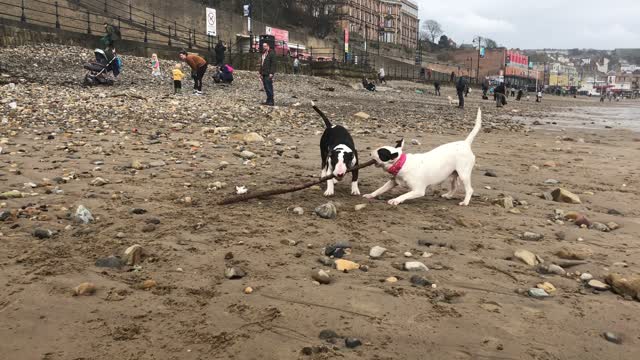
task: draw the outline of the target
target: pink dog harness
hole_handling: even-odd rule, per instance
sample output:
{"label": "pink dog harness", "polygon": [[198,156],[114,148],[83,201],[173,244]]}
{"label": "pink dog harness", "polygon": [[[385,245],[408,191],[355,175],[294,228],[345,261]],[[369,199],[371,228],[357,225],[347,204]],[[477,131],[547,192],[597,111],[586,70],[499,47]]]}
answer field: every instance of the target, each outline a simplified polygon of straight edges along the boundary
{"label": "pink dog harness", "polygon": [[396,176],[400,172],[406,161],[406,154],[403,153],[400,157],[387,171],[394,176]]}

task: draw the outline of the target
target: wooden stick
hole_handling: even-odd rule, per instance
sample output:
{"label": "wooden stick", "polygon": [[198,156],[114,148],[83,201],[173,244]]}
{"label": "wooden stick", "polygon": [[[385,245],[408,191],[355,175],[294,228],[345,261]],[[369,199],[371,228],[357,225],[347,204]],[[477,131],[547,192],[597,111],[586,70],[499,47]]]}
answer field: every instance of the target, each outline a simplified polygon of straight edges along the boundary
{"label": "wooden stick", "polygon": [[[299,191],[335,178],[335,175],[331,174],[314,181],[288,188],[275,189],[254,193],[248,193],[237,196],[229,197],[218,202],[217,205],[227,205],[245,201],[255,198],[260,198],[292,192]],[[376,164],[374,159],[347,170],[347,173],[367,167]]]}

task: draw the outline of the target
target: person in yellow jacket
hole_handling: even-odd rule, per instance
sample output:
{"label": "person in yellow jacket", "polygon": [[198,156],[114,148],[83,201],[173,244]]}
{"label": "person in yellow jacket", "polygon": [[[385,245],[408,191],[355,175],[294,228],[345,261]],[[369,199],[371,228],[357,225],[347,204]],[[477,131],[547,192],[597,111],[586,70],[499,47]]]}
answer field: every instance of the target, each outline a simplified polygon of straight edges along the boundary
{"label": "person in yellow jacket", "polygon": [[184,78],[184,74],[181,70],[182,65],[179,62],[178,65],[177,63],[172,71],[172,72],[174,83],[174,94],[176,94],[181,91],[182,86],[181,85],[182,79]]}

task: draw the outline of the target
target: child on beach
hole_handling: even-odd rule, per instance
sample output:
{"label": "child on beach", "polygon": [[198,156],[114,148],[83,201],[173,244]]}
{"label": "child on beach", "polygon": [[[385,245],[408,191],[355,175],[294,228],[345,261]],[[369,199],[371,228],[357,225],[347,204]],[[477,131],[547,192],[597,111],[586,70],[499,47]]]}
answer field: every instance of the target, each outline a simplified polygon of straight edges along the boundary
{"label": "child on beach", "polygon": [[179,62],[178,65],[177,63],[172,71],[172,72],[174,83],[174,94],[181,92],[181,82],[184,77],[184,73],[181,70],[181,66],[182,66]]}
{"label": "child on beach", "polygon": [[160,64],[158,59],[157,54],[153,53],[151,59],[151,65],[152,75],[154,78],[157,77],[161,77]]}

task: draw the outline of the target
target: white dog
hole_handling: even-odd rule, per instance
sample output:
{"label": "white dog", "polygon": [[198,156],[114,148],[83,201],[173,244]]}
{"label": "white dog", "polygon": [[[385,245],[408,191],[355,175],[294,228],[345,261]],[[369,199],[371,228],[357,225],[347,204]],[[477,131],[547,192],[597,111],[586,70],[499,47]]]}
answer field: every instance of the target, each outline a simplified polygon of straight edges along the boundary
{"label": "white dog", "polygon": [[459,100],[453,100],[451,96],[447,96],[448,102],[449,100],[449,105],[457,105],[455,106],[459,105]]}
{"label": "white dog", "polygon": [[391,205],[398,205],[407,200],[418,198],[424,196],[428,186],[438,184],[448,179],[450,180],[450,191],[441,197],[451,199],[458,189],[458,183],[461,182],[464,187],[465,193],[464,200],[458,204],[467,207],[473,193],[473,189],[471,185],[471,174],[475,164],[475,157],[471,149],[471,144],[481,128],[481,110],[478,109],[475,125],[472,131],[464,141],[451,142],[440,146],[426,153],[418,154],[407,154],[403,153],[404,140],[399,140],[395,147],[385,146],[372,151],[372,156],[376,162],[378,167],[383,167],[386,172],[392,174],[394,178],[372,193],[363,196],[368,199],[374,198],[392,189],[397,185],[407,187],[412,191],[387,201]]}

